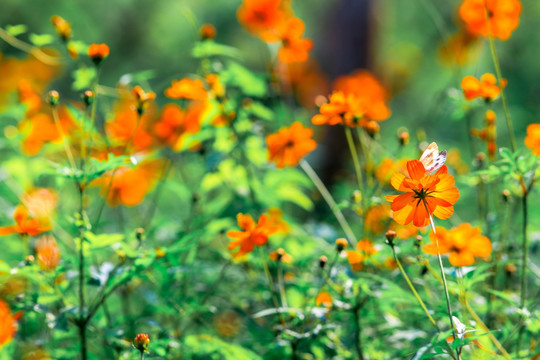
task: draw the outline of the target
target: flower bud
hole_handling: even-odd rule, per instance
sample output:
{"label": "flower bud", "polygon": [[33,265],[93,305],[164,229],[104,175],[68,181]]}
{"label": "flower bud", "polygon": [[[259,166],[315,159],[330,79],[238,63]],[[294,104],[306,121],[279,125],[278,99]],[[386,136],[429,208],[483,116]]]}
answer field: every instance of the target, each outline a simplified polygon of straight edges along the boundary
{"label": "flower bud", "polygon": [[385,235],[386,239],[386,244],[387,244],[392,247],[394,247],[394,240],[397,235],[397,233],[393,230],[388,230]]}
{"label": "flower bud", "polygon": [[502,198],[505,203],[506,203],[510,200],[511,194],[509,190],[508,189],[504,189],[502,192]]}
{"label": "flower bud", "polygon": [[142,242],[145,238],[145,232],[144,228],[138,228],[135,230],[136,234],[136,239],[140,242]]}
{"label": "flower bud", "polygon": [[58,104],[59,100],[59,93],[55,90],[51,90],[48,94],[48,102],[51,106],[55,106]]}
{"label": "flower bud", "polygon": [[328,260],[328,258],[324,255],[319,258],[319,266],[322,270],[325,267]]}
{"label": "flower bud", "polygon": [[348,243],[346,239],[344,238],[338,238],[336,241],[336,249],[338,253],[342,252],[348,245]]}
{"label": "flower bud", "polygon": [[140,333],[139,335],[138,333],[134,339],[133,344],[135,348],[142,352],[146,351],[150,342],[149,336],[148,334]]}
{"label": "flower bud", "polygon": [[91,44],[88,49],[88,55],[97,67],[106,57],[108,57],[110,51],[109,47],[105,44]]}
{"label": "flower bud", "polygon": [[85,90],[81,97],[83,101],[87,107],[91,105],[93,103],[95,95],[93,91],[89,90]]}
{"label": "flower bud", "polygon": [[56,32],[60,36],[63,41],[66,41],[71,38],[72,32],[71,25],[66,20],[61,17],[57,15],[53,15],[51,18],[51,22],[54,27]]}
{"label": "flower bud", "polygon": [[408,144],[410,139],[410,136],[407,130],[403,130],[398,133],[398,140],[401,146],[404,146]]}
{"label": "flower bud", "polygon": [[200,33],[202,40],[210,40],[215,38],[217,34],[216,28],[213,25],[209,24],[203,24],[200,29]]}
{"label": "flower bud", "polygon": [[379,126],[378,122],[374,121],[369,121],[364,127],[369,136],[373,138],[380,130],[380,126]]}

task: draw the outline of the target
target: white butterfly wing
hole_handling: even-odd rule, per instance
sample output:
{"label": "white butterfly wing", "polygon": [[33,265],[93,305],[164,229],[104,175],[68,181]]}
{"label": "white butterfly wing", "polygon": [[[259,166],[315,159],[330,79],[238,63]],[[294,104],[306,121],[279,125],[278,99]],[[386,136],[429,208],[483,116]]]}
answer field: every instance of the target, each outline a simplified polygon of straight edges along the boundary
{"label": "white butterfly wing", "polygon": [[431,174],[435,172],[443,166],[445,162],[447,157],[447,153],[445,150],[440,152],[436,143],[432,141],[424,151],[421,156],[419,160],[423,164],[427,174]]}

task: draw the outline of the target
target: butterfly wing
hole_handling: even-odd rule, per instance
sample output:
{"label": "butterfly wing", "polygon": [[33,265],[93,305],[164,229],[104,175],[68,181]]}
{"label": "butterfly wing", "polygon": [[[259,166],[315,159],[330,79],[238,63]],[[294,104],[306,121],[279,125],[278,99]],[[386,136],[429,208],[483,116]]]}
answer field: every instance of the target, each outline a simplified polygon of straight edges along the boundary
{"label": "butterfly wing", "polygon": [[421,156],[419,160],[424,166],[426,174],[431,174],[435,172],[444,165],[447,157],[447,153],[445,150],[440,152],[436,143],[432,141],[424,151]]}

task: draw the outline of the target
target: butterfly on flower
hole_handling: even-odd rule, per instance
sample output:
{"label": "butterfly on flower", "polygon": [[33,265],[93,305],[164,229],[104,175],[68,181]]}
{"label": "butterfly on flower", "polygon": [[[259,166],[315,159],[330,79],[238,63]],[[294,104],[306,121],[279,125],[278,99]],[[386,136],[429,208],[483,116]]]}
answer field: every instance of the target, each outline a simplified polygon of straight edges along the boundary
{"label": "butterfly on flower", "polygon": [[440,153],[436,142],[431,142],[433,143],[429,144],[422,154],[419,160],[423,165],[425,169],[425,173],[429,175],[434,173],[443,166],[447,158],[447,154],[446,150],[440,151]]}

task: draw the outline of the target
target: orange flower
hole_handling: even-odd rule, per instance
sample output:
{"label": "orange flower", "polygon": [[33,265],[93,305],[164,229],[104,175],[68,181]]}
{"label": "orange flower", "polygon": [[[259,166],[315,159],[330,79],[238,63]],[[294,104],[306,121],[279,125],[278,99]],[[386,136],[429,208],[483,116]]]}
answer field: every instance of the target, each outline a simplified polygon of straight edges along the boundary
{"label": "orange flower", "polygon": [[279,51],[278,56],[281,61],[288,64],[296,62],[305,62],[308,58],[308,52],[313,48],[313,43],[311,40],[302,38],[305,27],[304,23],[300,18],[291,17],[285,21],[278,31],[282,45]]}
{"label": "orange flower", "polygon": [[481,48],[479,38],[465,31],[460,30],[460,31],[448,38],[448,39],[440,48],[439,53],[443,61],[447,64],[465,65],[465,64],[474,59],[479,55]]}
{"label": "orange flower", "polygon": [[54,210],[57,204],[58,200],[58,194],[54,190],[46,188],[36,188],[28,191],[22,196],[22,202],[28,210],[29,214],[35,217],[50,217]]}
{"label": "orange flower", "polygon": [[201,128],[201,120],[203,112],[206,110],[206,104],[201,102],[193,102],[186,112],[180,106],[171,103],[167,104],[162,108],[160,116],[157,123],[155,123],[153,129],[154,133],[162,142],[166,143],[169,147],[175,151],[183,150],[186,137],[198,133]]}
{"label": "orange flower", "polygon": [[521,4],[519,0],[466,0],[460,5],[459,12],[461,18],[466,24],[467,31],[474,35],[480,35],[486,37],[491,33],[492,36],[501,40],[507,40],[511,35],[512,31],[516,29],[519,24],[519,18],[522,8]]}
{"label": "orange flower", "polygon": [[393,217],[396,222],[403,225],[411,223],[418,227],[422,227],[427,226],[430,222],[430,216],[433,215],[441,219],[447,219],[452,215],[454,210],[453,205],[459,198],[459,192],[455,185],[454,177],[448,174],[446,166],[441,167],[436,173],[432,175],[426,174],[424,166],[419,160],[407,161],[407,166],[409,177],[399,173],[395,173],[391,179],[391,185],[397,190],[406,193],[399,195],[394,195],[386,196],[387,201],[392,202],[391,207],[393,211]]}
{"label": "orange flower", "polygon": [[275,251],[274,251],[269,254],[269,258],[274,261],[278,261],[284,263],[289,263],[293,260],[292,259],[291,255],[286,252],[283,248],[280,248]]}
{"label": "orange flower", "polygon": [[11,341],[15,333],[15,327],[16,323],[11,313],[11,311],[8,305],[4,300],[0,299],[0,347],[5,344]]}
{"label": "orange flower", "polygon": [[105,44],[91,44],[88,49],[88,55],[96,65],[98,65],[109,55],[110,51],[109,47]]}
{"label": "orange flower", "polygon": [[404,174],[408,173],[407,172],[407,167],[406,165],[408,160],[406,159],[394,160],[390,158],[385,158],[387,159],[383,159],[375,171],[375,176],[377,179],[385,184],[390,184],[390,180],[393,174],[397,172]]}
{"label": "orange flower", "polygon": [[334,89],[343,92],[347,95],[352,94],[357,98],[360,103],[359,105],[362,109],[362,116],[372,120],[379,121],[387,119],[391,114],[391,110],[387,107],[386,103],[388,96],[386,89],[380,83],[369,71],[363,70],[358,70],[351,74],[339,77],[334,84]]}
{"label": "orange flower", "polygon": [[328,310],[332,308],[333,304],[332,296],[328,293],[326,292],[322,292],[318,294],[316,298],[316,306],[318,306],[322,305],[328,309]]}
{"label": "orange flower", "polygon": [[437,248],[435,236],[437,237],[439,248],[441,254],[449,253],[449,260],[452,265],[457,267],[462,266],[468,266],[474,264],[476,257],[486,257],[490,256],[492,249],[491,243],[489,239],[482,235],[479,227],[473,227],[468,223],[464,223],[451,230],[436,226],[436,235],[432,231],[430,234],[431,243],[427,244],[423,247],[423,251],[428,254],[437,255]]}
{"label": "orange flower", "polygon": [[52,236],[48,235],[40,236],[35,245],[35,249],[37,257],[38,264],[42,270],[49,271],[54,270],[60,261],[60,254],[56,240]]}
{"label": "orange flower", "polygon": [[362,269],[364,265],[365,260],[378,252],[376,248],[373,245],[372,241],[368,239],[363,239],[357,243],[356,250],[351,250],[347,251],[347,255],[348,261],[353,271],[358,271]]}
{"label": "orange flower", "polygon": [[399,224],[394,221],[393,220],[389,226],[389,229],[395,231],[396,233],[396,237],[402,239],[408,239],[413,237],[417,235],[419,231],[419,228],[418,228],[412,224],[404,225]]}
{"label": "orange flower", "polygon": [[206,100],[208,96],[204,84],[201,80],[192,80],[188,78],[184,78],[179,81],[173,80],[170,87],[166,89],[164,93],[166,97],[173,99],[181,99],[202,100]]}
{"label": "orange flower", "polygon": [[159,176],[163,165],[163,160],[150,159],[142,162],[133,168],[129,167],[121,167],[116,170],[110,171],[103,176],[92,183],[95,186],[101,187],[101,196],[107,195],[106,199],[108,204],[113,207],[118,205],[135,206],[143,201],[147,193],[151,191]]}
{"label": "orange flower", "polygon": [[[330,90],[329,81],[326,76],[321,70],[319,65],[314,59],[310,58],[307,62],[289,64],[279,63],[276,66],[279,81],[280,80],[289,82],[298,102],[304,107],[310,109],[316,107],[316,98],[321,96],[321,94],[327,94]],[[284,86],[285,91],[289,90],[288,87]]]}
{"label": "orange flower", "polygon": [[244,231],[238,231],[232,230],[227,232],[227,236],[234,240],[229,243],[228,249],[232,250],[238,247],[240,249],[233,254],[233,258],[236,259],[249,254],[253,250],[255,246],[263,246],[268,240],[269,236],[275,234],[277,230],[265,214],[260,216],[256,224],[250,215],[246,215],[239,213],[237,217],[238,226]]}
{"label": "orange flower", "polygon": [[461,86],[464,92],[464,96],[469,101],[479,97],[483,98],[487,101],[491,101],[498,97],[502,88],[507,84],[504,80],[500,86],[497,85],[497,81],[496,77],[492,74],[486,72],[479,80],[473,76],[466,76],[462,79]]}
{"label": "orange flower", "polygon": [[303,157],[315,149],[317,144],[312,138],[313,130],[305,127],[298,121],[292,124],[289,128],[285,127],[281,128],[278,132],[268,135],[266,139],[266,143],[269,151],[269,161],[275,162],[276,166],[281,169],[287,166],[296,166]]}
{"label": "orange flower", "polygon": [[106,121],[105,125],[105,129],[114,146],[120,146],[124,148],[123,152],[132,153],[128,150],[141,151],[145,151],[150,149],[153,144],[153,139],[147,129],[149,125],[153,120],[155,108],[147,109],[143,114],[138,114],[137,109],[138,104],[132,97],[120,99],[114,106],[114,116]]}
{"label": "orange flower", "polygon": [[154,100],[156,96],[156,95],[153,91],[145,92],[140,86],[136,85],[132,90],[132,94],[135,98],[137,103],[137,111],[140,115],[141,114],[145,111],[145,109],[147,102]]}
{"label": "orange flower", "polygon": [[380,204],[371,206],[367,211],[365,217],[365,227],[366,231],[370,231],[374,234],[381,234],[387,230],[387,223],[390,218],[391,210],[389,204],[383,203],[385,204]]}
{"label": "orange flower", "polygon": [[15,210],[13,217],[16,223],[15,225],[0,227],[0,236],[4,236],[13,234],[17,233],[23,235],[35,236],[40,234],[51,229],[52,227],[48,218],[44,217],[36,218],[31,218],[26,207],[20,204]]}
{"label": "orange flower", "polygon": [[525,139],[525,145],[532,150],[532,151],[535,155],[540,156],[540,124],[536,123],[528,125],[527,130],[527,136]]}
{"label": "orange flower", "polygon": [[284,219],[283,221],[283,214],[282,210],[276,207],[275,207],[268,209],[269,210],[265,213],[269,216],[271,224],[277,228],[276,233],[280,233],[285,234],[289,233],[290,226],[289,225]]}
{"label": "orange flower", "polygon": [[329,125],[343,124],[350,127],[354,127],[361,126],[372,132],[378,131],[378,126],[373,121],[381,121],[389,117],[391,113],[390,109],[385,104],[387,96],[385,90],[379,83],[375,77],[366,71],[357,71],[351,75],[343,76],[337,79],[334,85],[335,90],[330,97],[330,101],[320,107],[320,114],[316,115],[312,118],[312,123],[316,125],[330,124]]}
{"label": "orange flower", "polygon": [[384,263],[384,267],[388,269],[389,270],[394,270],[398,268],[398,266],[396,261],[393,257],[389,257],[385,259]]}
{"label": "orange flower", "polygon": [[286,9],[282,0],[244,0],[243,4],[238,8],[237,15],[239,22],[252,34],[260,37],[265,41],[269,42],[274,41],[278,41],[279,37],[275,30],[286,18],[288,13],[288,9]]}
{"label": "orange flower", "polygon": [[22,149],[25,154],[30,155],[35,155],[40,152],[44,145],[48,143],[58,143],[62,141],[62,134],[66,136],[70,135],[76,129],[75,121],[67,107],[63,106],[58,107],[59,125],[62,131],[61,133],[56,125],[48,106],[38,112],[32,115],[19,124],[22,133],[27,133],[22,143]]}
{"label": "orange flower", "polygon": [[66,20],[61,17],[57,15],[53,15],[51,18],[51,22],[54,27],[57,34],[61,37],[63,41],[67,41],[71,37],[72,33],[71,25]]}

